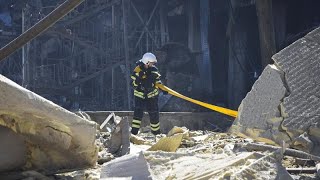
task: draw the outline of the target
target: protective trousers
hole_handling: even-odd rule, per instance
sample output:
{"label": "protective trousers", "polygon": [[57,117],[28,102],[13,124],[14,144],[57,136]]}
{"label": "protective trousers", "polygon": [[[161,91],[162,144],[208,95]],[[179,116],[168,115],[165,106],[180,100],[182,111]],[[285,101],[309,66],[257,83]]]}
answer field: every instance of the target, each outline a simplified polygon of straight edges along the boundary
{"label": "protective trousers", "polygon": [[144,110],[148,110],[147,111],[149,115],[150,119],[151,132],[156,135],[156,134],[160,134],[160,128],[159,115],[158,100],[158,96],[155,96],[151,98],[147,98],[143,99],[135,96],[135,101],[134,114],[132,124],[132,128],[131,133],[135,135],[137,134],[140,128],[142,117],[143,119]]}

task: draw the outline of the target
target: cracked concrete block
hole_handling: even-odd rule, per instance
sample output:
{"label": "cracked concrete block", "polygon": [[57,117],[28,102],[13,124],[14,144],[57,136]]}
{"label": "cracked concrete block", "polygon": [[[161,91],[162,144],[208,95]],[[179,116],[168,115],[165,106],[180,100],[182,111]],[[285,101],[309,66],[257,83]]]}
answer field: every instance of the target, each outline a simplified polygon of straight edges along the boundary
{"label": "cracked concrete block", "polygon": [[260,77],[253,86],[252,90],[250,91],[242,102],[239,109],[239,114],[231,129],[231,131],[240,135],[246,135],[258,140],[266,142],[280,144],[283,140],[292,147],[305,151],[315,155],[320,155],[320,67],[320,27],[292,44],[272,57],[276,65],[268,65]]}
{"label": "cracked concrete block", "polygon": [[[8,162],[0,160],[0,171],[11,170],[18,168],[26,170],[35,169],[47,171],[53,171],[59,169],[83,167],[94,165],[97,159],[97,150],[95,143],[96,123],[84,119],[68,111],[38,95],[22,87],[1,75],[0,76],[0,126],[10,129],[16,136],[22,137],[23,143],[16,144],[13,150],[20,149],[26,149],[26,155],[20,158],[26,158],[22,163],[17,163],[9,169],[1,169],[1,167],[8,165]],[[8,151],[11,146],[4,146],[1,141],[0,151]],[[2,128],[0,128],[0,133],[4,133],[9,134]]]}
{"label": "cracked concrete block", "polygon": [[286,89],[283,83],[282,79],[283,75],[277,67],[273,65],[268,65],[253,86],[251,90],[243,100],[241,104],[240,104],[238,116],[230,129],[230,132],[237,134],[241,136],[248,136],[258,140],[273,144],[280,144],[282,140],[289,141],[289,137],[284,133],[278,131],[279,127],[283,119],[282,120],[281,114],[279,109],[279,105],[284,97],[286,93]]}
{"label": "cracked concrete block", "polygon": [[[311,133],[314,132],[319,132],[320,114],[320,60],[320,28],[318,28],[292,44],[272,57],[276,64],[285,74],[285,80],[288,86],[289,94],[283,101],[282,110],[286,115],[282,124],[283,129],[289,134],[292,141],[294,142],[298,139],[301,139],[301,135],[307,132],[309,137],[318,143],[320,139],[319,133]],[[318,146],[314,146],[310,153],[320,155],[320,149]],[[296,148],[300,147],[299,142]],[[293,143],[293,148],[296,145]],[[308,148],[312,147],[308,145]],[[309,151],[310,149],[304,149]]]}
{"label": "cracked concrete block", "polygon": [[149,169],[148,164],[142,152],[138,153],[140,154],[132,154],[123,156],[107,163],[102,166],[101,172],[100,179],[104,180],[105,179],[129,179],[131,180],[152,179],[151,176]]}
{"label": "cracked concrete block", "polygon": [[306,132],[302,134],[297,138],[293,141],[293,145],[298,149],[303,151],[311,153],[309,152],[313,149],[314,143],[310,140],[309,136]]}
{"label": "cracked concrete block", "polygon": [[110,153],[117,154],[121,156],[128,154],[130,151],[130,136],[131,134],[129,128],[130,128],[128,120],[127,117],[123,118],[121,120],[116,126],[111,135],[110,142],[108,142],[108,150]]}

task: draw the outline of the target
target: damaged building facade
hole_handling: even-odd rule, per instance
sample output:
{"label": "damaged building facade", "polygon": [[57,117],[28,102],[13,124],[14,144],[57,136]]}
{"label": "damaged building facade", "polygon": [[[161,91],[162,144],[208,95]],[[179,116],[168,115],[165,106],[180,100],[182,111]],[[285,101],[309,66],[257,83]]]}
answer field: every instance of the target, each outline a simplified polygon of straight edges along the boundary
{"label": "damaged building facade", "polygon": [[[318,2],[311,0],[302,2],[298,1],[276,1],[230,0],[226,1],[218,0],[186,0],[153,0],[149,1],[137,0],[109,0],[107,1],[86,1],[44,33],[26,45],[19,51],[0,64],[0,72],[14,81],[69,110],[131,110],[133,105],[129,79],[126,78],[136,62],[145,52],[150,51],[155,53],[159,60],[158,65],[164,81],[168,86],[183,94],[208,102],[236,109],[266,65],[270,63],[272,55],[304,35],[319,24],[319,15],[315,8]],[[1,1],[1,46],[3,46],[15,37],[32,26],[48,14],[63,1],[36,0],[28,1]],[[198,107],[179,99],[167,97],[162,99],[161,111],[207,111]],[[176,106],[177,102],[184,106]]]}
{"label": "damaged building facade", "polygon": [[[0,1],[1,42],[0,59],[0,173],[0,179],[48,179],[82,178],[87,179],[130,177],[134,179],[278,179],[320,178],[319,91],[320,17],[316,10],[317,1],[219,0],[121,0],[93,1],[73,0],[65,1],[37,0]],[[130,123],[132,112],[115,110],[131,110],[133,106],[129,75],[135,64],[147,50],[157,55],[159,68],[165,84],[183,94],[207,102],[235,109],[234,121],[210,112],[192,112],[197,111],[208,111],[181,99],[160,95],[160,111],[177,111],[160,114],[162,134],[152,135],[146,121],[142,122],[138,136],[130,134]],[[22,33],[27,37],[23,48],[10,56],[6,54],[10,41]],[[52,19],[56,17],[49,15],[69,6],[71,12],[55,23]],[[33,31],[35,39],[28,35],[28,29],[38,25],[44,23],[43,35]],[[51,22],[46,24],[41,20],[51,18]],[[67,111],[87,110],[74,112]]]}

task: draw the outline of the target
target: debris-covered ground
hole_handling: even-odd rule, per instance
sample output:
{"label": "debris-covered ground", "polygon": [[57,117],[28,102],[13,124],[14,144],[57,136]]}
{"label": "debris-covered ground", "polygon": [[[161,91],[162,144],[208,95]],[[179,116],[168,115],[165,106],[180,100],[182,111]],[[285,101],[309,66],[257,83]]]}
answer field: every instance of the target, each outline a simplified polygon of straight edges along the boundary
{"label": "debris-covered ground", "polygon": [[[189,131],[185,128],[175,127],[167,135],[163,134],[155,136],[147,132],[141,133],[136,136],[131,135],[130,142],[130,151],[125,155],[121,156],[121,147],[113,153],[109,152],[110,144],[112,137],[116,130],[116,127],[113,132],[97,132],[97,144],[99,147],[99,153],[97,165],[93,168],[72,171],[58,174],[44,176],[41,178],[56,179],[103,179],[114,178],[135,179],[317,179],[315,167],[315,161],[291,156],[282,155],[283,150],[280,148],[274,151],[263,151],[264,145],[261,147],[251,139],[247,139],[235,136],[225,133],[219,133],[207,131]],[[29,173],[29,177],[40,177],[39,173]],[[288,173],[285,168],[290,168],[294,173]],[[310,170],[304,172],[304,169]]]}
{"label": "debris-covered ground", "polygon": [[[112,113],[100,124],[90,120],[90,116],[85,113],[74,114],[22,87],[0,75],[0,100],[0,143],[0,179],[111,179],[115,178],[126,179],[272,179],[320,179],[320,163],[319,105],[320,101],[318,97],[319,83],[319,43],[320,29],[318,28],[301,39],[274,56],[275,64],[267,67],[240,106],[238,115],[229,131],[233,134],[209,131],[191,131],[183,127],[174,127],[168,133],[155,136],[150,133],[150,128],[142,127],[139,136],[130,135],[130,122],[127,116],[120,117]],[[172,116],[176,121],[185,120],[180,117]],[[169,124],[171,129],[175,122]],[[196,122],[199,118],[190,119]],[[162,123],[162,128],[168,124]]]}

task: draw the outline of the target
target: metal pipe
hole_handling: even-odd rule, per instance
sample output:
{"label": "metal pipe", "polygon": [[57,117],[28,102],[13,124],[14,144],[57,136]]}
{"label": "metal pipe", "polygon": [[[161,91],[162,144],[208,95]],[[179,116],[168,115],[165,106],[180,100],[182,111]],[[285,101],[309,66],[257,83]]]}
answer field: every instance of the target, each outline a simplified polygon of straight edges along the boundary
{"label": "metal pipe", "polygon": [[48,15],[22,34],[8,44],[4,47],[0,49],[0,61],[4,60],[7,57],[25,45],[25,44],[39,35],[55,23],[80,4],[85,0],[67,0]]}

